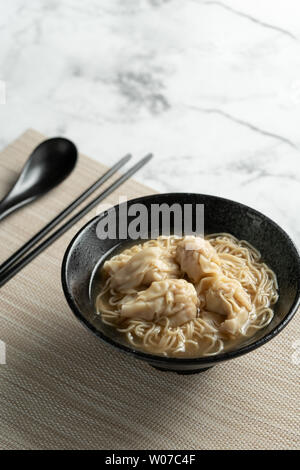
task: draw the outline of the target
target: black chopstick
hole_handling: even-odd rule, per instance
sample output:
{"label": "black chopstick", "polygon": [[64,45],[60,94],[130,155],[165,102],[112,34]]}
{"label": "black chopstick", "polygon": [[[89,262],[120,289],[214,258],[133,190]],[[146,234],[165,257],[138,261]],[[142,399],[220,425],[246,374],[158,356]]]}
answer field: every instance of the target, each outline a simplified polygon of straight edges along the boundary
{"label": "black chopstick", "polygon": [[105,198],[128,179],[142,167],[152,158],[152,154],[149,154],[143,158],[122,175],[105,190],[82,209],[69,220],[24,257],[17,263],[13,265],[11,269],[7,270],[0,278],[0,288],[13,277],[22,269],[43,251],[83,217],[101,201]]}
{"label": "black chopstick", "polygon": [[2,264],[0,266],[0,276],[10,267],[15,263],[39,241],[43,238],[56,226],[75,209],[85,200],[97,189],[103,184],[124,165],[130,160],[131,156],[130,154],[127,154],[114,165],[106,172],[76,199],[46,225],[35,235],[28,241]]}

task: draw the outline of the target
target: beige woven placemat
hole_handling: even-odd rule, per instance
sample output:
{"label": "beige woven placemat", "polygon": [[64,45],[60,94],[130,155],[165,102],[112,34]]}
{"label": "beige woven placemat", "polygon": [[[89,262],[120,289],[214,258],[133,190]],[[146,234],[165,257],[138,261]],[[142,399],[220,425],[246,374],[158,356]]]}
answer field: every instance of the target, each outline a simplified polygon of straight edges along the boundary
{"label": "beige woven placemat", "polygon": [[[292,342],[300,338],[299,314],[281,334],[259,350],[198,375],[184,376],[156,371],[145,364],[124,355],[103,344],[76,320],[65,301],[60,284],[60,270],[62,257],[68,243],[78,229],[96,213],[91,213],[0,290],[0,339],[7,344],[7,365],[0,365],[0,449],[196,449],[240,449],[299,448],[299,369]],[[47,196],[1,222],[0,237],[0,257],[2,261],[88,186],[105,168],[101,165],[81,155],[76,171],[61,185]],[[30,152],[45,137],[30,129],[0,154],[0,197],[7,191]],[[109,198],[109,202],[116,202],[119,194],[126,194],[129,198],[153,192],[131,180]]]}

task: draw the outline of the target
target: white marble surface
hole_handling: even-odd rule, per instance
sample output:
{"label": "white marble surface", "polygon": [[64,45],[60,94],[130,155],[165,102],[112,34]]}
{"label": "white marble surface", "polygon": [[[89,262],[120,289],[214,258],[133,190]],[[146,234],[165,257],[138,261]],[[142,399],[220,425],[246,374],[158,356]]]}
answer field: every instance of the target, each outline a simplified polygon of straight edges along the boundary
{"label": "white marble surface", "polygon": [[299,204],[300,194],[300,0],[227,0],[222,1],[177,0],[11,0],[0,2],[0,79],[6,82],[6,104],[0,104],[1,133],[0,142],[1,149],[30,126],[50,136],[63,135],[73,139],[81,151],[108,165],[129,150],[137,157],[149,151],[155,152],[155,159],[136,178],[160,191],[193,191],[219,195],[241,201],[264,212],[282,225],[299,244],[300,240]]}

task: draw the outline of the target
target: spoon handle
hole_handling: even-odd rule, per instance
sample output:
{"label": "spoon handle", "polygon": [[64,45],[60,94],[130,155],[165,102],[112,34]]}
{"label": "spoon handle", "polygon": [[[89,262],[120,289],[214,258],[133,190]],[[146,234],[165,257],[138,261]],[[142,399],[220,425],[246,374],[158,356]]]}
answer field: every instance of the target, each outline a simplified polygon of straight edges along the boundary
{"label": "spoon handle", "polygon": [[8,194],[1,202],[0,200],[0,221],[4,219],[7,216],[16,210],[27,204],[31,202],[32,198],[28,198],[24,200],[16,198],[8,198]]}
{"label": "spoon handle", "polygon": [[12,205],[10,201],[5,198],[1,201],[0,202],[0,221],[6,217],[8,215],[14,210],[14,205]]}

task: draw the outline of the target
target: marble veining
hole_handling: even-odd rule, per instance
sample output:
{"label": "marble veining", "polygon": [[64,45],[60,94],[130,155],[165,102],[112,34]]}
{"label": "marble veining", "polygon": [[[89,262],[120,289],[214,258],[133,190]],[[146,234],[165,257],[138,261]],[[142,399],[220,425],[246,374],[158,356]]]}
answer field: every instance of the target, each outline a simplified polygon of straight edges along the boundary
{"label": "marble veining", "polygon": [[0,3],[0,80],[6,84],[6,104],[0,104],[1,133],[0,144],[2,148],[30,126],[50,136],[63,135],[73,139],[81,151],[108,165],[130,150],[136,158],[152,150],[156,158],[137,175],[138,180],[160,191],[192,191],[218,195],[240,201],[260,210],[283,226],[299,245],[300,241],[299,203],[300,165],[300,25],[299,21],[300,5],[297,0],[226,0],[222,1],[196,0],[55,0],[40,1],[14,0]]}
{"label": "marble veining", "polygon": [[288,36],[292,38],[293,39],[297,39],[297,37],[291,32],[285,29],[280,27],[263,21],[251,15],[236,9],[222,2],[218,1],[204,1],[203,4],[210,5],[216,5],[223,8],[232,13],[238,15],[247,19],[258,25],[263,27],[272,29]]}

